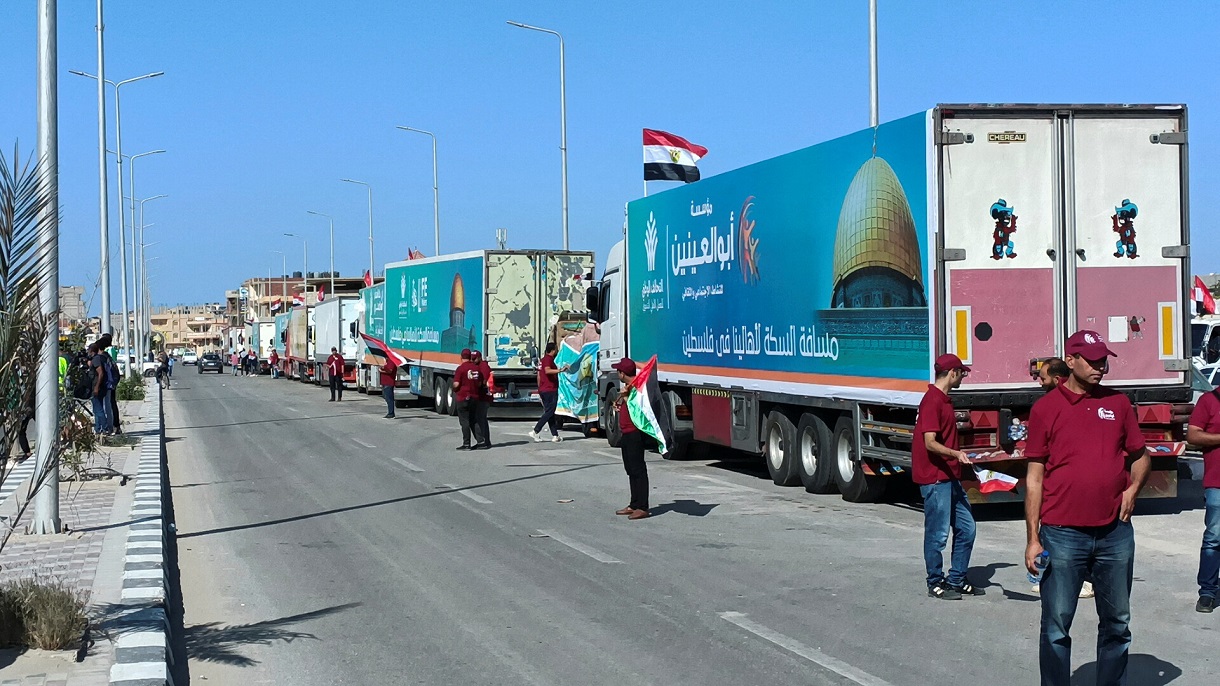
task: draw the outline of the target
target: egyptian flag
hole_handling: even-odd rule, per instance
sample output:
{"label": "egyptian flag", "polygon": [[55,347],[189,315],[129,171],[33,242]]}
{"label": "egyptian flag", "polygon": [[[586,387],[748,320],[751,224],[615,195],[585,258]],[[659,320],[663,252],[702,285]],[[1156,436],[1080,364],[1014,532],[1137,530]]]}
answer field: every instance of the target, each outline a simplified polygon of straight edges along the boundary
{"label": "egyptian flag", "polygon": [[277,298],[272,301],[270,307],[270,311],[274,313],[279,311],[283,307],[283,302],[281,298]]}
{"label": "egyptian flag", "polygon": [[644,181],[664,180],[691,183],[700,179],[700,174],[696,164],[708,152],[706,148],[692,143],[678,136],[658,130],[643,129],[643,141]]}
{"label": "egyptian flag", "polygon": [[371,287],[373,284],[373,278],[370,271],[366,270],[364,274],[364,278],[363,280],[366,287]]}
{"label": "egyptian flag", "polygon": [[317,302],[323,302],[324,298],[324,286],[319,286],[317,289]]}
{"label": "egyptian flag", "polygon": [[383,358],[392,363],[397,367],[401,367],[407,364],[408,360],[397,353],[382,341],[360,331],[360,335],[364,342],[368,350],[369,354]]}
{"label": "egyptian flag", "polygon": [[979,489],[980,493],[986,494],[995,492],[1012,491],[1016,489],[1018,483],[1018,479],[1003,473],[985,469],[976,466],[974,470],[979,483]]}
{"label": "egyptian flag", "polygon": [[1215,301],[1209,290],[1200,277],[1194,276],[1194,286],[1192,290],[1192,299],[1196,305],[1197,310],[1202,314],[1215,314],[1216,310]]}
{"label": "egyptian flag", "polygon": [[305,304],[303,297],[294,295],[292,299],[293,301],[293,307],[297,307],[301,306]]}
{"label": "egyptian flag", "polygon": [[656,374],[657,359],[655,355],[639,370],[631,383],[631,390],[625,402],[632,423],[641,431],[655,439],[658,445],[660,454],[666,455],[673,446],[673,435],[668,414],[663,403]]}

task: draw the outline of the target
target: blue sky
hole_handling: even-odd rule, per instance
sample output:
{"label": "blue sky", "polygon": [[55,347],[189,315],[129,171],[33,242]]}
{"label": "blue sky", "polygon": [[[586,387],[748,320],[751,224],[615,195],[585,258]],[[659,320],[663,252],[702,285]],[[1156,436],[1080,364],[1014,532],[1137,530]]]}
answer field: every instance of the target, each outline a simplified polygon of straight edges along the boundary
{"label": "blue sky", "polygon": [[[280,274],[281,258],[273,250],[287,251],[289,271],[301,269],[301,246],[282,232],[308,236],[312,270],[325,269],[329,261],[326,220],[305,214],[310,209],[335,215],[335,267],[358,276],[367,266],[367,197],[363,188],[338,181],[346,176],[373,184],[377,262],[401,260],[411,246],[432,254],[431,148],[427,137],[394,130],[402,124],[435,131],[439,138],[442,248],[445,253],[494,246],[496,227],[508,228],[510,248],[561,246],[558,49],[555,37],[510,27],[510,19],[560,30],[566,38],[571,246],[596,251],[599,263],[621,231],[624,203],[642,194],[640,128],[664,128],[710,148],[702,174],[715,174],[863,128],[868,124],[866,0],[669,3],[268,1],[165,2],[109,0],[106,19],[107,79],[119,80],[162,69],[167,76],[123,87],[124,154],[167,148],[168,152],[137,162],[137,195],[171,195],[146,206],[151,256],[153,301],[169,304],[217,300],[246,277]],[[1194,272],[1220,272],[1220,253],[1206,208],[1220,205],[1220,93],[1212,81],[1220,2],[1107,2],[880,0],[881,113],[886,121],[944,102],[1186,102],[1190,107]],[[97,71],[93,1],[61,1],[59,19],[62,284],[85,285],[92,296],[98,273],[96,88],[67,69]],[[0,3],[0,151],[32,151],[36,140],[36,1]],[[117,260],[112,297],[118,301]]]}

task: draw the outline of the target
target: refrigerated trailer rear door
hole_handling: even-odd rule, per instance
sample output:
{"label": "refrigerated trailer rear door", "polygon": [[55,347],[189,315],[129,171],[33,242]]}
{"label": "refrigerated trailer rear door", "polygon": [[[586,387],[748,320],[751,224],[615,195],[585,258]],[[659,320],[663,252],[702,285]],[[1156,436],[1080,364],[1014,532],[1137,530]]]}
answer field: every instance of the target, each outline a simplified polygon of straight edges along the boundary
{"label": "refrigerated trailer rear door", "polygon": [[974,389],[1030,387],[1029,359],[1057,354],[1057,342],[1062,339],[1062,288],[1059,276],[1061,255],[1058,192],[1056,123],[1052,112],[1010,118],[994,115],[943,116],[940,152],[942,235],[939,281],[942,295],[940,331],[943,350],[959,355],[973,369],[962,385]]}
{"label": "refrigerated trailer rear door", "polygon": [[1183,194],[1185,145],[1173,142],[1152,142],[1166,132],[1180,132],[1182,120],[1175,113],[1126,116],[1096,115],[1083,111],[1063,120],[1067,144],[1065,155],[1071,201],[1067,215],[1073,225],[1067,234],[1074,240],[1069,288],[1074,291],[1074,311],[1068,315],[1078,328],[1098,331],[1116,354],[1106,378],[1108,383],[1119,385],[1158,385],[1183,383],[1183,371],[1166,371],[1166,363],[1186,359],[1184,348],[1185,319],[1191,313],[1182,311],[1185,291],[1184,267]]}

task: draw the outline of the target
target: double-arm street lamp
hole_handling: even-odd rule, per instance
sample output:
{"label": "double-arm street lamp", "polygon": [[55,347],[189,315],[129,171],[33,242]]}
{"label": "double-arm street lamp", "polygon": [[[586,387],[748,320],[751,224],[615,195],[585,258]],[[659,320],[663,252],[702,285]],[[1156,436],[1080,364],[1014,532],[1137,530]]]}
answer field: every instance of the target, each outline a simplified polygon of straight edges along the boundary
{"label": "double-arm street lamp", "polygon": [[439,205],[438,174],[437,163],[437,140],[434,133],[420,129],[406,126],[397,126],[396,129],[428,135],[432,138],[433,177],[434,203],[434,249],[436,257],[440,255]]}
{"label": "double-arm street lamp", "polygon": [[340,179],[344,182],[365,186],[368,192],[368,210],[369,232],[368,236],[369,248],[369,269],[370,279],[375,276],[374,247],[373,220],[372,197],[372,188],[370,184],[361,181],[350,179]]}

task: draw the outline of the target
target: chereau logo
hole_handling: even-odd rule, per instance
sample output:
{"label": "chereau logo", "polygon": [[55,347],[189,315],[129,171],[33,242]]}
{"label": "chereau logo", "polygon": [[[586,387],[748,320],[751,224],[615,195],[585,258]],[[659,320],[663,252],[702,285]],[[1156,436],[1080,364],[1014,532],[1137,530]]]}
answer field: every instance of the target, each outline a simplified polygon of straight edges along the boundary
{"label": "chereau logo", "polygon": [[658,239],[654,214],[650,212],[645,238],[645,246],[647,254],[647,265],[648,271],[655,271],[656,250],[658,245]]}
{"label": "chereau logo", "polygon": [[1104,420],[1111,421],[1115,421],[1115,413],[1111,410],[1104,408],[1098,408],[1097,414],[1099,418]]}

